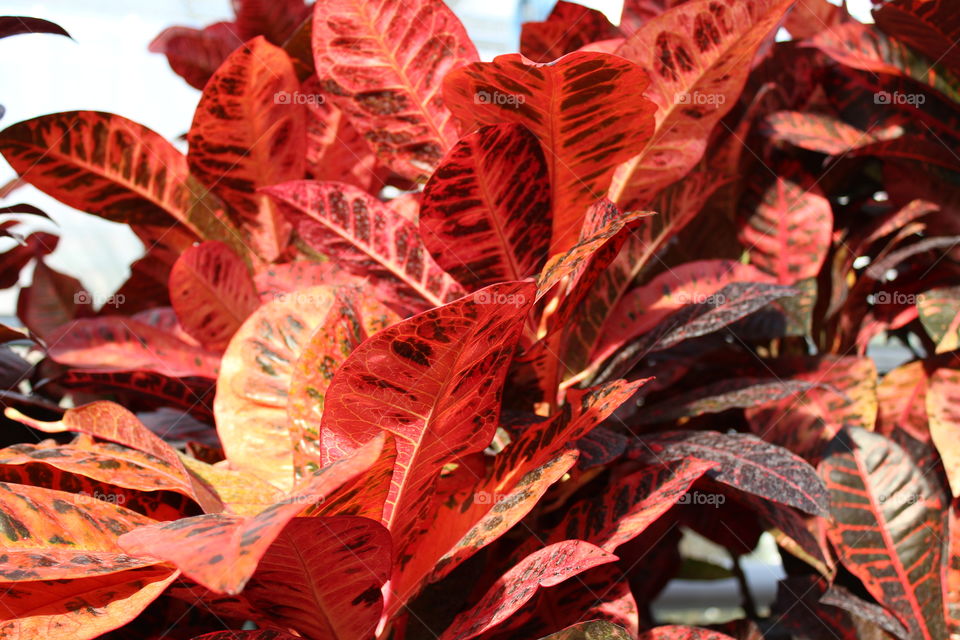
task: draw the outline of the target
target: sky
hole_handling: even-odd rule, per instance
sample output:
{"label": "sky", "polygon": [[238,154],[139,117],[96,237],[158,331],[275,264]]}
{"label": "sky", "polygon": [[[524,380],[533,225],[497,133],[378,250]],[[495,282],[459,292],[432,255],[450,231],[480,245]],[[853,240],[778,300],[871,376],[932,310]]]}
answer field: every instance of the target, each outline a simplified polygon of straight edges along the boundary
{"label": "sky", "polygon": [[[200,27],[232,16],[228,0],[4,0],[3,14],[44,18],[56,22],[70,32],[74,40],[52,35],[34,34],[0,39],[0,102],[6,109],[0,128],[46,113],[83,109],[109,111],[137,121],[174,141],[188,130],[200,94],[171,71],[164,56],[148,52],[147,45],[163,29],[173,24]],[[60,245],[48,261],[51,266],[79,278],[95,298],[105,298],[127,278],[129,263],[138,257],[143,249],[128,228],[69,208],[28,185],[12,194],[3,205],[25,202],[41,207],[58,223],[58,228],[43,222],[36,227],[56,230],[61,236]],[[487,60],[498,53],[517,50],[519,15],[516,0],[458,0],[450,3]],[[605,12],[616,24],[623,0],[586,0],[581,3]],[[526,19],[543,19],[554,0],[530,0]],[[15,291],[0,291],[0,315],[11,315],[15,306]],[[856,17],[869,21],[869,0],[857,0],[848,4]],[[12,168],[0,158],[0,185],[16,177]],[[6,249],[14,241],[0,238],[0,249]],[[28,283],[31,275],[25,271],[20,280]]]}

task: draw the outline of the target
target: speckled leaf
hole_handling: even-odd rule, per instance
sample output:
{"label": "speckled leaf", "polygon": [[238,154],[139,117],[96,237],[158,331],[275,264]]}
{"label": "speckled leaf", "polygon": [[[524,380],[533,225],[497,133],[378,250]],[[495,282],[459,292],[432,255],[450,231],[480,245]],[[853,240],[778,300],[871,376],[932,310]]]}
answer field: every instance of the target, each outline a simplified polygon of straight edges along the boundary
{"label": "speckled leaf", "polygon": [[520,37],[520,51],[526,58],[538,63],[547,63],[591,43],[620,37],[621,33],[606,17],[601,11],[563,0],[558,0],[546,20],[541,22],[527,22],[522,25]]}
{"label": "speckled leaf", "polygon": [[348,184],[294,181],[266,189],[269,194],[284,206],[302,240],[313,249],[329,256],[347,270],[362,276],[369,276],[375,289],[385,302],[404,313],[421,311],[450,301],[463,295],[463,288],[435,263],[420,239],[418,227],[372,196]]}
{"label": "speckled leaf", "polygon": [[260,307],[248,318],[234,335],[223,357],[214,405],[218,434],[231,467],[249,472],[287,491],[293,486],[293,444],[290,438],[287,416],[288,390],[297,359],[315,330],[324,323],[335,301],[335,289],[320,286],[283,294],[273,301]]}
{"label": "speckled leaf", "polygon": [[349,516],[294,518],[273,542],[261,560],[255,573],[242,593],[253,607],[279,626],[294,629],[305,637],[317,640],[351,640],[373,637],[383,608],[382,586],[389,578],[391,566],[391,540],[386,528],[373,520]]}
{"label": "speckled leaf", "polygon": [[506,620],[534,595],[537,589],[555,586],[572,577],[595,566],[615,561],[617,557],[583,541],[567,540],[553,544],[531,554],[507,572],[494,584],[473,609],[458,616],[441,636],[439,640],[467,640],[481,634]]}
{"label": "speckled leaf", "polygon": [[67,205],[115,221],[133,224],[170,226],[175,220],[183,223],[201,238],[223,240],[236,248],[236,232],[228,218],[223,203],[189,173],[186,158],[161,136],[143,126],[117,115],[91,111],[73,111],[42,116],[15,124],[0,133],[0,151],[24,180]]}
{"label": "speckled leaf", "polygon": [[801,510],[814,515],[826,514],[828,508],[827,493],[815,470],[806,462],[788,451],[748,434],[726,434],[709,431],[673,431],[642,438],[633,446],[638,455],[662,462],[682,459],[688,456],[719,463],[720,467],[707,473],[710,478],[733,487]]}
{"label": "speckled leaf", "polygon": [[594,52],[574,52],[546,65],[532,64],[519,54],[502,55],[489,62],[475,63],[450,73],[444,81],[444,97],[466,132],[487,124],[510,122],[523,124],[539,138],[547,160],[552,188],[552,231],[549,255],[568,250],[576,243],[587,207],[604,195],[617,164],[626,160],[646,144],[653,132],[653,104],[643,96],[650,79],[641,67],[617,56]]}
{"label": "speckled leaf", "polygon": [[864,585],[873,597],[896,615],[909,630],[912,637],[935,640],[946,637],[941,577],[942,536],[944,532],[942,513],[947,498],[932,479],[926,476],[899,446],[882,436],[857,428],[847,428],[840,432],[831,445],[828,455],[820,465],[820,472],[829,490],[831,520],[827,521],[827,533],[842,562]]}
{"label": "speckled leaf", "polygon": [[187,136],[189,145],[188,164],[194,175],[223,199],[232,208],[245,239],[264,260],[273,261],[285,250],[291,225],[275,208],[275,204],[265,195],[256,193],[257,188],[303,177],[305,170],[306,106],[296,99],[300,86],[289,58],[285,52],[262,37],[256,37],[233,51],[219,67],[205,86]]}
{"label": "speckled leaf", "polygon": [[668,625],[655,628],[640,634],[639,640],[734,640],[730,636],[713,630],[697,627]]}
{"label": "speckled leaf", "polygon": [[457,301],[395,324],[362,343],[343,363],[327,391],[321,429],[323,460],[337,459],[383,430],[396,437],[397,457],[390,490],[384,509],[383,521],[397,540],[407,540],[411,530],[419,525],[442,466],[466,454],[482,451],[492,440],[498,420],[503,382],[527,313],[534,301],[534,284],[515,282],[488,287]]}
{"label": "speckled leaf", "polygon": [[312,43],[316,73],[327,93],[349,117],[352,125],[363,135],[382,161],[399,174],[411,180],[425,179],[458,137],[448,109],[438,97],[442,80],[451,70],[478,59],[475,47],[454,12],[440,0],[388,0],[378,3],[368,3],[361,0],[331,0],[315,6]]}
{"label": "speckled leaf", "polygon": [[691,457],[667,463],[650,465],[607,486],[603,494],[580,501],[566,508],[564,517],[547,538],[548,542],[565,539],[578,539],[587,541],[610,552],[639,535],[678,501],[704,473],[719,466],[714,462]]}
{"label": "speckled leaf", "polygon": [[135,528],[152,524],[153,520],[118,505],[96,497],[24,485],[0,483],[0,566],[0,582],[77,579],[97,574],[115,573],[156,563],[151,558],[129,554],[117,545],[117,537]]}
{"label": "speckled leaf", "polygon": [[702,157],[711,131],[716,124],[736,103],[751,68],[750,62],[762,43],[771,33],[794,0],[758,0],[751,2],[736,0],[694,0],[669,9],[645,23],[615,52],[649,71],[651,83],[645,93],[657,106],[655,132],[644,145],[633,147],[634,157],[617,169],[609,197],[625,209],[646,206],[658,192],[690,171]]}
{"label": "speckled leaf", "polygon": [[184,341],[172,334],[127,317],[113,315],[75,320],[54,332],[49,338],[48,355],[55,361],[72,367],[116,371],[143,370],[153,371],[170,377],[198,376],[216,379],[220,363],[219,355]]}
{"label": "speckled leaf", "polygon": [[461,139],[446,156],[425,186],[420,211],[420,230],[424,244],[439,265],[470,291],[506,280],[519,280],[534,274],[546,260],[550,231],[550,186],[546,159],[535,136],[520,124],[502,124],[483,127]]}
{"label": "speckled leaf", "polygon": [[930,376],[926,393],[926,411],[929,418],[929,432],[940,456],[950,484],[951,492],[954,496],[960,496],[960,369],[940,368]]}
{"label": "speckled leaf", "polygon": [[183,330],[203,345],[215,349],[224,348],[242,323],[259,304],[254,284],[243,261],[226,244],[219,242],[204,242],[185,251],[171,269],[169,280],[170,300]]}
{"label": "speckled leaf", "polygon": [[4,600],[4,614],[0,626],[0,636],[16,640],[69,636],[73,640],[90,640],[122,626],[134,619],[169,586],[179,573],[165,567],[144,567],[122,572],[82,577],[76,579],[28,582],[11,585],[0,584]]}
{"label": "speckled leaf", "polygon": [[297,516],[308,512],[341,485],[364,473],[377,460],[384,440],[377,436],[354,453],[321,470],[302,484],[299,489],[282,500],[249,517],[224,514],[207,514],[138,528],[122,536],[119,541],[122,548],[135,555],[145,554],[175,565],[188,577],[214,592],[233,594],[239,593],[254,573],[261,558],[286,525]]}
{"label": "speckled leaf", "polygon": [[936,344],[936,353],[943,353],[960,348],[960,287],[946,287],[927,291],[919,297],[917,303],[920,319],[927,332]]}

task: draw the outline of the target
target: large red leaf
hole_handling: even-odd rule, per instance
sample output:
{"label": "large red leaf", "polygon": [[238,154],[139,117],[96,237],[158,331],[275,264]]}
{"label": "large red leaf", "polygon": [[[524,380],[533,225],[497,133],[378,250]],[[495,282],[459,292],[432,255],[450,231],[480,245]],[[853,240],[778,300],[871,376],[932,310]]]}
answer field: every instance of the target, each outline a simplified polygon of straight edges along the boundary
{"label": "large red leaf", "polygon": [[747,434],[725,434],[714,432],[674,431],[643,438],[633,446],[638,456],[664,462],[682,459],[688,456],[720,463],[720,467],[706,473],[714,480],[773,501],[792,506],[814,515],[826,514],[828,508],[827,495],[822,482],[812,467],[805,461],[786,450]]}
{"label": "large red leaf", "polygon": [[138,528],[120,537],[120,546],[129,553],[147,555],[175,565],[188,577],[216,593],[238,594],[257,569],[257,565],[272,543],[293,518],[309,511],[337,488],[362,474],[377,460],[384,440],[378,436],[348,456],[322,469],[311,477],[294,493],[250,517],[222,514],[207,514]]}
{"label": "large red leaf", "polygon": [[359,345],[342,365],[327,391],[321,426],[321,444],[324,461],[337,459],[383,430],[396,437],[397,457],[382,520],[398,540],[408,540],[410,531],[421,522],[443,465],[465,455],[483,450],[492,440],[498,421],[503,382],[527,313],[534,301],[534,284],[515,282],[491,286],[457,301],[416,316],[386,329]]}
{"label": "large red leaf", "polygon": [[68,635],[73,640],[87,640],[95,638],[124,625],[135,618],[168,587],[179,573],[163,567],[144,567],[123,572],[92,576],[69,580],[38,581],[11,585],[0,583],[0,595],[3,599],[4,609],[0,623],[0,633],[5,637],[20,640]]}
{"label": "large red leaf", "polygon": [[507,619],[532,597],[540,587],[550,587],[561,583],[565,580],[595,566],[615,561],[617,557],[583,541],[567,540],[550,545],[529,555],[502,576],[490,589],[472,610],[458,616],[441,636],[439,640],[468,640],[487,631]]}
{"label": "large red leaf", "polygon": [[153,520],[96,496],[89,496],[24,485],[4,483],[0,484],[0,528],[5,538],[0,544],[0,582],[31,582],[41,580],[63,580],[81,578],[96,574],[114,573],[155,564],[155,560],[126,553],[117,543],[118,536],[138,527],[153,524]]}
{"label": "large red leaf", "polygon": [[304,177],[305,168],[306,106],[298,99],[300,86],[287,53],[258,36],[237,49],[219,67],[205,86],[187,137],[189,145],[188,163],[193,174],[222,198],[231,208],[246,239],[264,260],[273,261],[285,250],[290,231],[290,224],[275,208],[275,204],[263,194],[256,193],[257,188]]}
{"label": "large red leaf", "polygon": [[719,120],[734,106],[747,78],[751,66],[749,62],[792,4],[794,0],[758,0],[747,2],[736,0],[695,0],[670,9],[645,23],[617,52],[649,72],[651,83],[645,94],[657,105],[655,134],[641,146],[633,147],[634,157],[618,169],[609,197],[626,210],[647,205],[656,193],[683,176],[696,165],[704,153],[710,132]]}
{"label": "large red leaf", "polygon": [[370,3],[359,0],[332,0],[315,5],[312,43],[316,73],[327,93],[349,117],[353,126],[365,137],[382,161],[399,174],[411,180],[424,180],[458,137],[448,109],[438,98],[442,80],[451,70],[478,59],[475,47],[453,12],[440,0],[389,0],[379,3]]}
{"label": "large red leaf", "polygon": [[[203,239],[220,239],[236,247],[238,236],[224,209],[224,205],[189,173],[186,158],[161,136],[141,125],[113,114],[90,111],[75,111],[42,116],[13,125],[0,133],[0,151],[23,179],[69,206],[115,221],[138,225],[158,225],[167,227],[177,220]],[[244,247],[239,246],[240,255],[245,255]]]}
{"label": "large red leaf", "polygon": [[234,335],[223,356],[214,407],[218,434],[231,467],[247,471],[284,489],[293,487],[293,449],[287,419],[288,389],[297,359],[315,330],[324,323],[335,302],[335,290],[329,287],[317,286],[282,295],[273,301],[260,307],[248,318]]}
{"label": "large red leaf", "polygon": [[219,355],[183,341],[172,334],[127,317],[119,316],[103,316],[96,318],[75,320],[54,332],[49,339],[48,355],[55,361],[72,367],[115,371],[144,370],[153,371],[169,377],[197,376],[215,378],[219,369]]}
{"label": "large red leaf", "polygon": [[524,279],[536,272],[546,258],[550,233],[550,186],[546,161],[536,137],[520,124],[489,125],[462,138],[444,159],[425,186],[419,214],[421,236],[425,245],[439,265],[469,290],[504,281]]}
{"label": "large red leaf", "polygon": [[559,0],[545,21],[524,23],[521,28],[520,43],[520,51],[526,58],[538,63],[547,63],[591,43],[620,37],[621,33],[606,17],[601,11],[563,0]]}
{"label": "large red leaf", "polygon": [[449,74],[444,81],[444,97],[467,132],[483,125],[507,122],[523,124],[540,139],[547,160],[552,189],[552,233],[549,254],[569,250],[576,243],[587,208],[604,195],[616,165],[626,160],[647,142],[653,131],[653,105],[643,95],[649,81],[642,68],[620,57],[597,52],[574,52],[546,65],[529,63],[519,54],[499,55],[493,62],[475,63]]}
{"label": "large red leaf", "polygon": [[622,478],[608,485],[603,495],[578,502],[566,509],[564,518],[547,538],[548,542],[566,538],[575,538],[587,541],[611,552],[621,545],[636,537],[674,505],[704,473],[718,466],[715,462],[690,457],[676,462],[652,465]]}
{"label": "large red leaf", "polygon": [[257,611],[261,611],[275,624],[296,630],[305,637],[315,640],[356,640],[373,637],[383,606],[381,588],[389,578],[391,566],[391,539],[385,528],[373,520],[349,516],[294,518],[273,542],[261,560],[255,573],[244,589],[243,595]]}
{"label": "large red leaf", "polygon": [[929,417],[929,432],[940,456],[950,484],[951,492],[954,497],[960,496],[960,432],[960,369],[940,368],[930,376],[926,393],[926,411]]}
{"label": "large red leaf", "polygon": [[947,637],[940,577],[944,527],[941,511],[945,507],[946,498],[933,479],[926,477],[901,447],[883,437],[858,428],[847,428],[840,432],[820,466],[820,472],[829,490],[831,519],[827,524],[827,534],[846,568],[859,578],[873,597],[894,613],[910,631],[912,637],[934,640]]}
{"label": "large red leaf", "polygon": [[569,391],[567,404],[550,419],[530,426],[497,456],[489,473],[473,482],[439,506],[436,519],[423,528],[418,538],[401,545],[401,550],[409,548],[414,552],[400,561],[399,575],[395,576],[392,587],[401,600],[411,597],[426,579],[437,581],[448,574],[467,559],[508,531],[534,507],[550,486],[570,470],[578,455],[571,444],[590,432],[636,392],[647,380],[628,382],[618,380],[594,389]]}
{"label": "large red leaf", "polygon": [[287,207],[286,212],[294,220],[298,234],[312,248],[331,257],[343,267],[357,274],[370,277],[377,291],[384,297],[384,301],[400,311],[419,311],[448,302],[463,295],[463,288],[435,264],[422,242],[416,225],[403,217],[369,194],[347,184],[294,181],[266,189],[267,193]]}
{"label": "large red leaf", "polygon": [[184,331],[204,345],[213,348],[224,348],[242,323],[259,304],[254,284],[243,261],[226,245],[220,242],[204,242],[185,251],[171,269],[169,279],[170,300]]}

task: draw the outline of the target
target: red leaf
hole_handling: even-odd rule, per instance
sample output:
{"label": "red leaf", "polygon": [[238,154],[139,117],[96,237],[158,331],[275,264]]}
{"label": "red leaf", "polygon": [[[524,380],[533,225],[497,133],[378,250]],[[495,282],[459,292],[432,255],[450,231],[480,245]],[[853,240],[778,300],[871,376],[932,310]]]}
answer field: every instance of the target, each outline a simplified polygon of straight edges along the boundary
{"label": "red leaf", "polygon": [[420,211],[420,232],[425,245],[439,265],[469,290],[504,281],[523,279],[535,273],[546,259],[550,230],[550,187],[545,159],[536,137],[521,125],[491,125],[463,137],[446,156],[425,186]]}
{"label": "red leaf", "polygon": [[639,636],[639,640],[734,640],[729,636],[722,633],[707,629],[695,627],[670,625],[666,626],[657,627],[643,633]]}
{"label": "red leaf", "polygon": [[688,456],[720,463],[719,469],[708,472],[708,476],[717,481],[756,495],[797,508],[814,515],[826,514],[828,506],[827,497],[823,484],[813,468],[805,461],[786,450],[747,434],[725,434],[714,432],[674,431],[641,438],[634,447],[638,456],[662,462],[680,460]]}
{"label": "red leaf", "polygon": [[255,573],[244,589],[243,595],[255,609],[262,612],[273,622],[285,628],[293,628],[306,637],[318,640],[373,638],[383,607],[381,588],[389,578],[391,566],[391,541],[389,533],[376,521],[350,516],[294,518],[273,542],[261,560]]}
{"label": "red leaf", "polygon": [[617,164],[626,160],[647,142],[653,131],[653,105],[643,96],[650,80],[639,66],[613,55],[591,52],[575,52],[547,65],[527,63],[519,53],[499,56],[492,62],[475,63],[449,74],[444,81],[444,97],[466,132],[483,125],[510,122],[523,124],[537,136],[543,146],[552,186],[552,233],[549,251],[551,255],[570,249],[576,242],[588,207],[604,195]]}
{"label": "red leaf", "polygon": [[223,349],[242,323],[259,304],[255,289],[244,262],[225,244],[218,242],[204,242],[189,249],[181,255],[171,270],[169,279],[170,301],[185,332],[205,346],[216,349]]}
{"label": "red leaf", "polygon": [[286,248],[291,227],[266,196],[255,192],[257,188],[303,177],[305,169],[306,106],[297,99],[300,86],[287,53],[258,36],[237,49],[219,67],[205,86],[187,137],[189,145],[188,163],[192,173],[222,198],[231,208],[246,239],[258,255],[268,262],[276,260]]}
{"label": "red leaf", "polygon": [[643,144],[632,147],[635,156],[619,168],[611,186],[610,198],[626,210],[648,205],[655,194],[690,171],[702,157],[711,131],[718,121],[734,106],[747,78],[753,58],[763,41],[769,37],[794,0],[763,0],[747,3],[736,0],[694,0],[672,8],[648,21],[631,36],[617,52],[650,72],[651,84],[645,93],[657,106],[655,131]]}
{"label": "red leaf", "polygon": [[461,296],[464,289],[435,264],[421,241],[417,227],[372,196],[346,184],[294,181],[265,189],[267,193],[284,205],[302,239],[315,250],[328,255],[346,269],[363,276],[369,276],[385,302],[401,312],[419,311],[448,302]]}
{"label": "red leaf", "polygon": [[49,342],[55,334],[57,329],[73,319],[83,311],[78,306],[78,301],[89,301],[89,296],[79,280],[50,268],[43,260],[38,260],[35,267],[31,284],[27,287],[21,288],[17,305],[17,316],[32,333]]}
{"label": "red leaf", "polygon": [[5,610],[4,621],[0,623],[0,634],[12,638],[47,638],[52,629],[67,629],[71,640],[89,640],[121,627],[134,619],[169,586],[179,573],[163,567],[146,567],[123,572],[66,580],[27,582],[9,586],[2,586]]}
{"label": "red leaf", "polygon": [[139,528],[120,537],[119,543],[128,553],[149,555],[175,565],[188,577],[216,593],[238,594],[254,573],[261,559],[276,538],[293,518],[309,510],[338,487],[363,473],[376,461],[383,443],[382,438],[375,438],[350,456],[320,470],[291,495],[250,517],[221,514],[207,514]]}
{"label": "red leaf", "polygon": [[312,45],[317,76],[338,107],[348,115],[353,126],[368,140],[380,159],[397,173],[411,180],[422,180],[431,173],[443,154],[458,138],[447,107],[437,99],[441,81],[452,69],[477,60],[476,49],[453,12],[441,0],[396,0],[375,4],[354,0],[332,0],[315,6]]}
{"label": "red leaf", "polygon": [[532,597],[538,588],[554,586],[592,567],[615,561],[617,557],[583,541],[567,540],[546,547],[528,556],[502,576],[471,611],[459,615],[441,636],[439,640],[468,640],[485,632],[507,619]]}
{"label": "red leaf", "polygon": [[[385,168],[377,164],[377,159],[366,140],[351,124],[347,116],[325,99],[307,101],[307,123],[306,158],[308,177],[317,181],[328,181],[348,183],[368,192],[376,193],[383,187]],[[307,95],[324,96],[321,85],[315,80],[304,82],[302,92]]]}
{"label": "red leaf", "polygon": [[169,27],[162,32],[149,44],[150,52],[165,54],[172,70],[186,80],[188,84],[201,91],[213,73],[234,49],[243,43],[235,24],[230,22],[218,22],[201,30],[179,26]]}
{"label": "red leaf", "polygon": [[960,54],[956,50],[955,44],[960,38],[960,22],[952,4],[940,1],[918,0],[892,0],[878,8],[873,14],[878,28],[924,54],[930,59],[944,64],[955,71],[960,71]]}
{"label": "red leaf", "polygon": [[563,0],[559,0],[545,21],[524,23],[521,28],[520,43],[520,51],[526,58],[538,63],[547,63],[566,54],[571,53],[591,43],[620,37],[621,33],[606,17],[602,12]]}
{"label": "red leaf", "polygon": [[286,294],[260,307],[248,318],[234,335],[223,356],[214,404],[218,434],[231,467],[244,470],[288,491],[293,485],[293,450],[287,418],[288,390],[297,360],[315,330],[324,324],[335,301],[334,288],[319,286]]}
{"label": "red leaf", "polygon": [[820,472],[829,490],[831,519],[827,524],[827,532],[834,547],[847,569],[860,579],[873,597],[894,613],[910,631],[912,637],[934,640],[947,637],[940,580],[941,542],[944,529],[941,514],[946,498],[933,481],[927,478],[900,447],[882,436],[857,428],[846,428],[838,434],[820,468]]}
{"label": "red leaf", "polygon": [[254,273],[254,283],[262,303],[271,302],[295,291],[321,285],[356,284],[362,280],[341,269],[332,261],[315,262],[307,260],[298,260],[293,262],[263,266]]}
{"label": "red leaf", "polygon": [[457,301],[393,325],[359,345],[341,366],[327,392],[321,427],[321,443],[324,462],[341,457],[383,430],[396,436],[397,456],[390,491],[384,508],[383,521],[398,540],[405,540],[422,518],[421,510],[433,491],[433,485],[443,465],[465,455],[485,449],[493,437],[499,413],[503,382],[527,312],[534,302],[533,284],[517,282],[491,286]]}
{"label": "red leaf", "polygon": [[776,140],[784,140],[797,147],[829,155],[839,155],[875,141],[874,135],[850,125],[837,118],[824,114],[795,111],[779,111],[765,117],[764,125],[770,130],[771,137]]}
{"label": "red leaf", "polygon": [[0,18],[0,38],[4,38],[15,35],[30,33],[41,33],[62,35],[72,39],[68,32],[55,23],[42,19],[30,17],[16,16],[4,16]]}

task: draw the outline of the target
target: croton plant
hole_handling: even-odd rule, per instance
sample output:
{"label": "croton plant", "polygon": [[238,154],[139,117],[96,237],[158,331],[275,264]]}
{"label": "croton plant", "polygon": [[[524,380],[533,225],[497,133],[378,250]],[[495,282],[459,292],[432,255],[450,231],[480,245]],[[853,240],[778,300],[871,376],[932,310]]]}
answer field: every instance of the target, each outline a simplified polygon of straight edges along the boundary
{"label": "croton plant", "polygon": [[[3,206],[0,233],[17,241],[2,257],[2,286],[10,287],[30,265],[33,279],[18,292],[18,324],[0,327],[4,447],[0,454],[0,637],[13,639],[418,640],[943,639],[960,635],[960,59],[958,13],[948,1],[896,0],[875,6],[873,26],[822,0],[626,0],[619,26],[597,11],[561,0],[546,20],[523,25],[519,52],[481,61],[461,22],[441,0],[234,0],[236,19],[199,30],[173,26],[151,44],[201,95],[183,152],[160,135],[119,115],[89,111],[54,113],[11,125],[0,133],[1,152],[23,181],[75,208],[128,226],[145,245],[127,280],[100,308],[78,280],[47,266],[56,234],[20,232],[21,214],[44,215],[28,203]],[[651,604],[674,577],[715,577],[716,571],[686,557],[679,540],[695,533],[729,551],[743,618],[706,628],[663,624]],[[756,601],[740,562],[767,532],[777,543],[785,574],[773,603]],[[909,362],[877,367],[871,347],[885,340],[899,343]],[[3,18],[0,35],[62,29],[26,18]]]}

